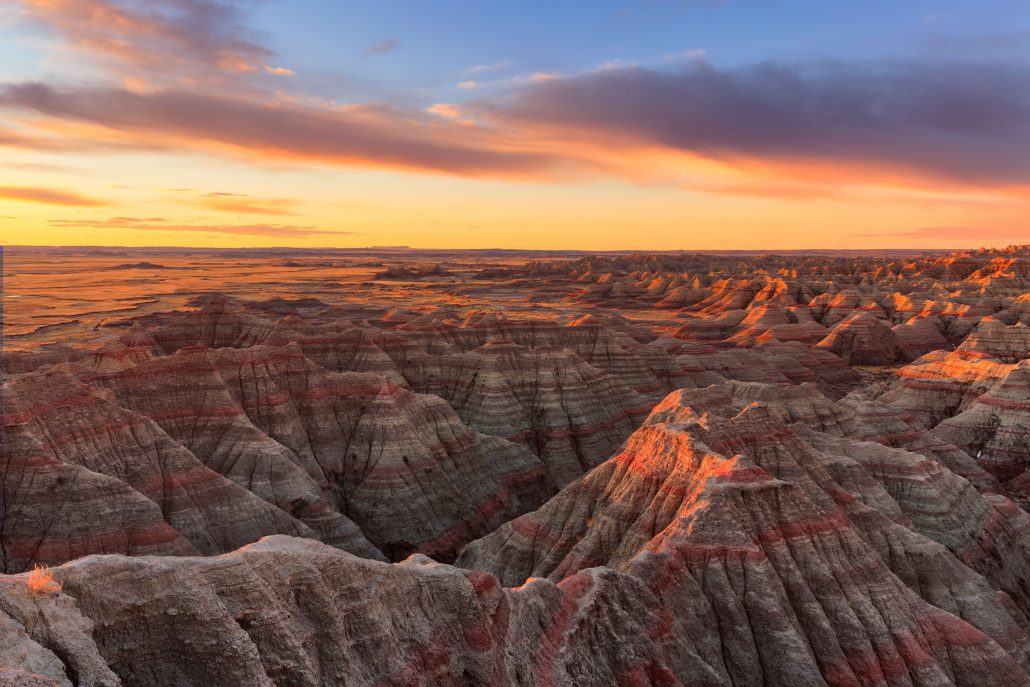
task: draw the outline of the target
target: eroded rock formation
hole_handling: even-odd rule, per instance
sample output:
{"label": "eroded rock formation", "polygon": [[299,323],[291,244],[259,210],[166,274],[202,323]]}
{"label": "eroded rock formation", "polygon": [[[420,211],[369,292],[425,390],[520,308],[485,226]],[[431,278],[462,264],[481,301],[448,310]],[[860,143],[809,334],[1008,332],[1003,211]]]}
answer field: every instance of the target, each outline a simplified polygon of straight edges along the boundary
{"label": "eroded rock formation", "polygon": [[[234,298],[201,287],[167,306],[94,326],[41,347],[5,352],[0,577],[0,685],[704,685],[1030,686],[1030,538],[1030,251],[1016,248],[949,255],[610,255],[480,265],[456,258],[449,271],[402,258],[367,262],[364,281],[349,281],[340,261],[284,263],[327,287],[318,293]],[[53,565],[54,583],[32,592],[26,571],[39,562]],[[27,323],[16,337],[44,331]]]}

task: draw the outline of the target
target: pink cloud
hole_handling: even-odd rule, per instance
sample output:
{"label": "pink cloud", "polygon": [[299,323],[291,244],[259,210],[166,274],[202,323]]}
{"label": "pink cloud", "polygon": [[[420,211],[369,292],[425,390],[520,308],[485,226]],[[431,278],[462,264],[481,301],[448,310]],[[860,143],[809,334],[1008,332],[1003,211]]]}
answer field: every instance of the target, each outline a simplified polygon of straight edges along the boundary
{"label": "pink cloud", "polygon": [[57,189],[26,187],[0,187],[0,199],[57,205],[91,207],[109,205],[106,201],[85,197],[74,192]]}

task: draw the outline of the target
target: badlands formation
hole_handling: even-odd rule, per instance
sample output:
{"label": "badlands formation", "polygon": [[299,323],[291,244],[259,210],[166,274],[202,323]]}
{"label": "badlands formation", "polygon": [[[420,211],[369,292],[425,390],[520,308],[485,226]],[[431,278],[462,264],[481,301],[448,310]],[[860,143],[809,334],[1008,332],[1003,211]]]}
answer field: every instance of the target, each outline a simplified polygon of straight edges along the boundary
{"label": "badlands formation", "polygon": [[[8,256],[5,324],[0,562],[0,685],[280,685],[965,686],[1030,686],[1030,249],[951,254],[759,254],[549,255],[408,252],[66,254],[67,276],[56,275],[53,255]],[[53,585],[29,588],[35,565],[51,566]]]}

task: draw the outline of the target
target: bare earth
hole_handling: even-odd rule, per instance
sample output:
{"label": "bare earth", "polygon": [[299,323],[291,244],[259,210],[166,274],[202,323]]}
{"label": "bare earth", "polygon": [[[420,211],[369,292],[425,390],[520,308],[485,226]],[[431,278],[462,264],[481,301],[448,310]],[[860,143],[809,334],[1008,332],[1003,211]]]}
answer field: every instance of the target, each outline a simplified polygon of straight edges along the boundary
{"label": "bare earth", "polygon": [[[910,252],[578,254],[510,251],[97,249],[6,249],[4,256],[3,454],[0,512],[0,685],[995,685],[1030,684],[1030,247],[956,254]],[[61,591],[30,591],[27,571],[48,564]]]}

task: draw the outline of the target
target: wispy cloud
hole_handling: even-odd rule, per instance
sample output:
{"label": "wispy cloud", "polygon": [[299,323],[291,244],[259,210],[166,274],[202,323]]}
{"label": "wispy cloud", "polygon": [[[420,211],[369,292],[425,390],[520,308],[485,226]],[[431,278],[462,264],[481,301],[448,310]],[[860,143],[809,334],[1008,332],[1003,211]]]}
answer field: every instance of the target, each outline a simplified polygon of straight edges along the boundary
{"label": "wispy cloud", "polygon": [[272,215],[294,215],[298,204],[296,200],[285,198],[253,198],[242,194],[220,193],[211,193],[192,200],[191,204],[222,212],[233,213]]}
{"label": "wispy cloud", "polygon": [[688,185],[689,189],[705,193],[779,199],[803,200],[832,198],[836,195],[831,189],[824,186],[800,183],[765,181],[744,181],[735,183],[717,183],[713,182],[703,183],[696,183]]}
{"label": "wispy cloud", "polygon": [[672,53],[665,55],[664,59],[668,62],[701,62],[708,59],[707,51],[701,48],[694,48],[685,50],[681,52]]}
{"label": "wispy cloud", "polygon": [[456,84],[459,89],[466,90],[476,90],[482,87],[483,84],[477,81],[473,80],[466,80]]}
{"label": "wispy cloud", "polygon": [[306,238],[319,235],[332,236],[354,235],[356,232],[337,230],[323,230],[311,227],[279,224],[227,225],[195,224],[183,224],[158,217],[143,218],[125,217],[116,217],[103,220],[65,220],[57,219],[48,221],[51,226],[65,228],[124,229],[140,231],[199,232],[279,238]]}
{"label": "wispy cloud", "polygon": [[445,103],[436,103],[427,108],[426,107],[426,112],[450,119],[458,118],[462,116],[461,108],[453,104]]}
{"label": "wispy cloud", "polygon": [[0,167],[14,170],[36,172],[67,172],[74,169],[68,166],[49,163],[37,162],[20,162],[12,161],[10,162],[0,162]]}
{"label": "wispy cloud", "polygon": [[266,64],[263,68],[266,74],[278,76],[294,76],[297,74],[293,70],[283,67],[273,67]]}
{"label": "wispy cloud", "polygon": [[74,192],[60,189],[25,187],[0,187],[0,199],[55,205],[90,207],[109,205],[106,201],[83,196]]}
{"label": "wispy cloud", "polygon": [[488,73],[493,73],[509,69],[512,65],[511,60],[500,60],[492,63],[475,65],[461,70],[462,75],[471,76]]}
{"label": "wispy cloud", "polygon": [[146,81],[187,80],[193,83],[224,79],[227,75],[258,71],[273,55],[246,26],[243,15],[234,3],[221,0],[16,0],[28,17],[56,31],[79,55],[90,55],[109,65],[120,74],[129,73]]}
{"label": "wispy cloud", "polygon": [[388,38],[388,39],[372,44],[366,47],[362,54],[365,56],[381,55],[389,53],[397,49],[401,43],[395,38]]}

